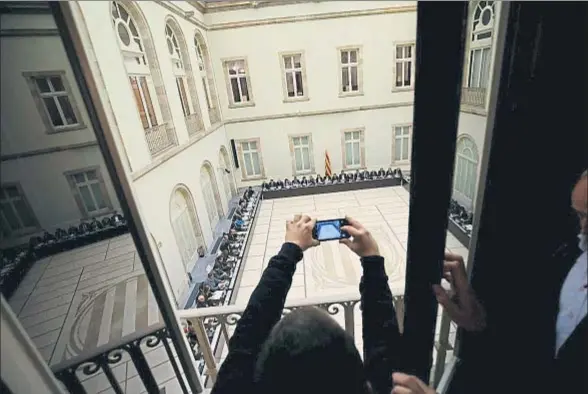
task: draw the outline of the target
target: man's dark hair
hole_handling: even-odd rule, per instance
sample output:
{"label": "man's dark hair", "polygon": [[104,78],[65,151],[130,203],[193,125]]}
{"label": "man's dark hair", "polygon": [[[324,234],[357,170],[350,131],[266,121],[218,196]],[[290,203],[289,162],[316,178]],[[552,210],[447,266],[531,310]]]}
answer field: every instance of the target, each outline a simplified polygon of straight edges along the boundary
{"label": "man's dark hair", "polygon": [[316,308],[306,308],[293,311],[280,320],[272,330],[262,348],[257,361],[255,373],[256,392],[264,394],[288,394],[292,393],[319,394],[329,393],[346,394],[370,393],[365,375],[362,361],[352,337],[324,312]]}

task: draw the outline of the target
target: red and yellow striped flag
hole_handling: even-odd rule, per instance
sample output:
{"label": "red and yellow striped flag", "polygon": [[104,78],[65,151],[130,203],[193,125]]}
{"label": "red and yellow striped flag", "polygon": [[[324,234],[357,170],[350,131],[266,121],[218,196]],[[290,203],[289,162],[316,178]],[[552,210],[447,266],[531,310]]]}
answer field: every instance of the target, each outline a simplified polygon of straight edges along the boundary
{"label": "red and yellow striped flag", "polygon": [[331,161],[328,153],[325,149],[325,176],[332,176]]}

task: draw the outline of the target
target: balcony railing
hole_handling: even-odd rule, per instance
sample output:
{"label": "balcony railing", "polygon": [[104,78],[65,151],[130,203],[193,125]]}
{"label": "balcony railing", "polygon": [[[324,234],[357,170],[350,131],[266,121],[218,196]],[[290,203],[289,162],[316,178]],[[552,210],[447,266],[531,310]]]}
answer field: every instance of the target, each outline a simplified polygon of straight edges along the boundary
{"label": "balcony railing", "polygon": [[177,144],[175,133],[175,129],[171,127],[165,123],[145,129],[145,134],[148,146],[153,157],[160,153]]}
{"label": "balcony railing", "polygon": [[486,104],[486,92],[487,92],[486,88],[482,88],[462,87],[461,100],[461,104],[464,105],[484,109]]}
{"label": "balcony railing", "polygon": [[189,135],[192,136],[197,134],[200,132],[204,131],[203,123],[202,122],[201,117],[200,117],[195,113],[185,116],[185,120],[187,127]]}
{"label": "balcony railing", "polygon": [[[127,370],[134,368],[142,383],[137,392],[159,393],[164,383],[170,384],[170,380],[163,382],[156,379],[152,370],[155,368],[153,358],[162,365],[162,354],[151,356],[155,349],[163,347],[167,357],[165,362],[170,362],[175,376],[172,378],[177,388],[175,392],[188,393],[187,385],[180,365],[175,357],[175,353],[167,329],[160,324],[146,331],[133,333],[116,342],[110,343],[53,366],[52,371],[70,394],[92,394],[109,388],[116,393],[126,392],[121,387],[129,389],[130,381],[136,378],[127,372],[126,381],[115,370],[127,362]],[[224,359],[222,355],[246,306],[231,305],[227,306],[192,309],[177,311],[181,320],[191,320],[199,343],[194,350],[195,367],[205,383],[205,387],[211,387],[216,380],[219,366]],[[359,312],[359,294],[310,298],[288,302],[283,311],[284,315],[296,309],[315,306],[323,309],[344,327],[346,331],[358,341],[363,337],[355,330],[361,322],[356,317]],[[438,339],[435,343],[437,357],[434,363],[434,372],[431,383],[437,383],[444,371],[446,352],[453,349],[449,339],[449,320],[445,318],[441,322]],[[401,332],[403,326],[402,317],[404,313],[404,296],[396,296],[393,300],[397,313]],[[96,389],[96,382],[90,383],[91,378],[102,374],[103,381],[100,390]]]}

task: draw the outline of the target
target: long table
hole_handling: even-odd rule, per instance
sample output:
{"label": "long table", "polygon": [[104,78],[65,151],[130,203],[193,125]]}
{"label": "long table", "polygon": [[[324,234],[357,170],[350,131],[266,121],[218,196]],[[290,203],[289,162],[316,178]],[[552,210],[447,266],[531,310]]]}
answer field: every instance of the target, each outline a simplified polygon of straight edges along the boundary
{"label": "long table", "polygon": [[364,189],[397,186],[402,185],[403,182],[401,178],[385,178],[383,179],[358,181],[346,183],[342,183],[323,185],[275,190],[264,190],[262,193],[262,199],[271,199],[309,195],[350,191]]}

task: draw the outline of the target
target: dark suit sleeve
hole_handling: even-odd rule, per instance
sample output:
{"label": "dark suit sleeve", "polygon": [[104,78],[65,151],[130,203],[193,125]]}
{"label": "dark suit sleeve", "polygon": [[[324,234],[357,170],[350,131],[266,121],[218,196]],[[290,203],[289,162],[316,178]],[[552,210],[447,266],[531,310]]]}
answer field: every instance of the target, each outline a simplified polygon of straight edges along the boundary
{"label": "dark suit sleeve", "polygon": [[278,254],[271,259],[251,297],[246,308],[237,324],[234,334],[229,342],[229,352],[219,371],[212,393],[217,394],[252,393],[253,389],[252,383],[255,363],[261,347],[275,324],[279,321],[296,267],[296,263],[302,259],[302,251],[297,245],[290,243],[285,243]]}
{"label": "dark suit sleeve", "polygon": [[367,377],[375,393],[379,394],[390,393],[392,388],[391,374],[399,369],[402,351],[400,334],[391,292],[388,285],[388,278],[385,271],[383,256],[369,256],[361,259],[363,274],[360,284],[361,302],[363,325],[363,333],[364,361]]}

